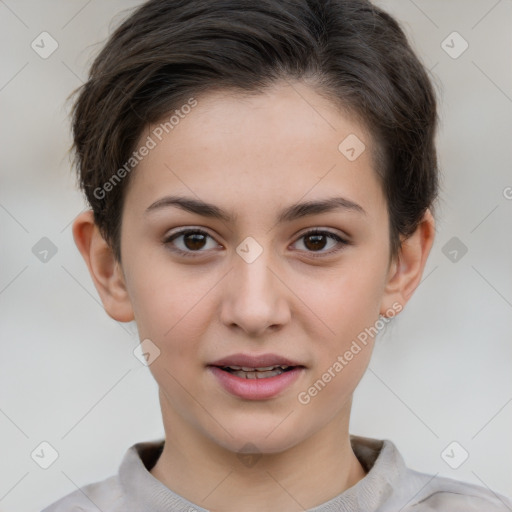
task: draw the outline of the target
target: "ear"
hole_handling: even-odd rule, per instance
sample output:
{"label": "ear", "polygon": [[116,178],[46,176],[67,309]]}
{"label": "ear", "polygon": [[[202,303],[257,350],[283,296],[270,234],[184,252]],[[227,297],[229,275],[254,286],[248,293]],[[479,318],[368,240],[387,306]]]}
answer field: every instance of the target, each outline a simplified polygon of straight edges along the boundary
{"label": "ear", "polygon": [[409,300],[420,282],[428,256],[434,241],[435,233],[435,221],[429,209],[427,209],[422,219],[414,233],[408,238],[402,241],[400,251],[397,258],[394,259],[390,266],[385,287],[384,296],[381,305],[380,314],[384,316],[387,310],[395,310],[392,305],[398,303],[403,307]]}
{"label": "ear", "polygon": [[74,221],[72,229],[75,242],[86,263],[94,283],[107,313],[114,319],[121,322],[128,322],[134,319],[133,310],[125,284],[125,280],[121,266],[116,260],[112,250],[100,233],[99,229],[95,223],[92,209],[78,215]]}

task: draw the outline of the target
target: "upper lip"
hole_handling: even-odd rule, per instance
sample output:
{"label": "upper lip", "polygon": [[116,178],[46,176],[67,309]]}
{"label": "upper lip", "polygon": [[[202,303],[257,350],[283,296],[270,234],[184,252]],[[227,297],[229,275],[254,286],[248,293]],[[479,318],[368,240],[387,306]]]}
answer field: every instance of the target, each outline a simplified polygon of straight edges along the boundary
{"label": "upper lip", "polygon": [[209,366],[227,367],[228,366],[236,366],[252,368],[261,368],[273,366],[305,366],[300,363],[287,357],[276,354],[269,353],[256,355],[252,354],[247,354],[239,353],[237,354],[233,354],[217,360],[209,364]]}

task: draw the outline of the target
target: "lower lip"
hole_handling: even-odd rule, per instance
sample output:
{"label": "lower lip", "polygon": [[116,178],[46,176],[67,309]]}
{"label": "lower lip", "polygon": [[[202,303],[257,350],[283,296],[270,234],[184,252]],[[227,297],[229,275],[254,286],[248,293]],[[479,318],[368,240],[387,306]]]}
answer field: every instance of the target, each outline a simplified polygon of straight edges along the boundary
{"label": "lower lip", "polygon": [[275,376],[261,379],[248,379],[234,375],[215,366],[208,366],[210,370],[224,388],[230,393],[243,399],[256,400],[268,399],[274,397],[293,384],[305,368],[298,367]]}

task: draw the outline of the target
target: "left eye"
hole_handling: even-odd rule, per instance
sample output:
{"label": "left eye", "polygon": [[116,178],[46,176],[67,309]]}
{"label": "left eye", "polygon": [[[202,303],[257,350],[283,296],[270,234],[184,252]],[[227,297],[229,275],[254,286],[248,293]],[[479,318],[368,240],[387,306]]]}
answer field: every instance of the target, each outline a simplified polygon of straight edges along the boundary
{"label": "left eye", "polygon": [[331,249],[339,245],[346,245],[349,243],[336,234],[329,231],[313,230],[302,235],[298,241],[303,240],[303,244],[306,248],[307,252],[320,252],[321,255],[333,253],[340,249],[322,251],[326,246],[328,241],[332,241]]}
{"label": "left eye", "polygon": [[[171,250],[181,255],[194,257],[199,255],[209,249],[213,249],[219,246],[207,232],[197,229],[189,229],[177,232],[166,238],[163,243],[169,246]],[[329,231],[317,230],[312,230],[300,236],[296,243],[302,241],[305,251],[311,253],[319,253],[320,256],[337,252],[340,248],[332,250],[333,247],[347,245],[349,243],[336,234]],[[329,241],[332,242],[330,250],[323,250],[327,246]],[[211,246],[208,248],[208,240],[212,241]]]}

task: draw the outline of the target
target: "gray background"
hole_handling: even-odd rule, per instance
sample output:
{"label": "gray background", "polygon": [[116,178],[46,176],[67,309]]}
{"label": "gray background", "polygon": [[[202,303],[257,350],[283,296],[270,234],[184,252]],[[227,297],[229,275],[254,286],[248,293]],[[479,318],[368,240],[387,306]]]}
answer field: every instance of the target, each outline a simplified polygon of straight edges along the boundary
{"label": "gray background", "polygon": [[[67,96],[85,79],[87,68],[110,30],[123,17],[117,13],[140,2],[132,1],[74,0],[70,1],[0,0],[0,49],[1,163],[0,218],[2,231],[0,281],[1,342],[0,375],[0,510],[35,511],[81,486],[114,475],[127,448],[133,443],[163,436],[156,386],[149,372],[131,353],[138,343],[134,325],[116,323],[105,314],[84,263],[73,243],[70,224],[85,205],[77,189],[67,152],[70,142]],[[512,104],[512,0],[388,0],[376,2],[398,17],[435,81],[440,98],[441,129],[437,140],[443,177],[437,222],[437,237],[420,286],[406,309],[381,336],[369,369],[356,393],[351,432],[395,441],[408,464],[418,470],[473,482],[512,495],[512,198],[511,146]],[[56,51],[44,60],[30,45],[45,30],[59,43]],[[46,470],[39,466],[51,453],[43,448],[31,459],[31,453],[45,440],[58,451],[58,459]],[[458,469],[452,469],[440,454],[453,441],[460,443],[447,451],[451,465],[460,462],[463,448],[470,456]],[[47,237],[58,251],[41,261],[48,243],[40,239]],[[464,43],[455,30],[470,46],[456,58]]]}

